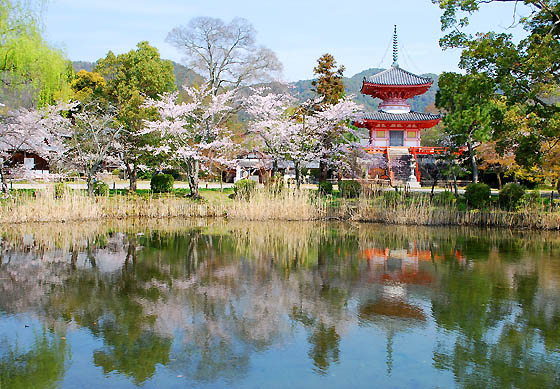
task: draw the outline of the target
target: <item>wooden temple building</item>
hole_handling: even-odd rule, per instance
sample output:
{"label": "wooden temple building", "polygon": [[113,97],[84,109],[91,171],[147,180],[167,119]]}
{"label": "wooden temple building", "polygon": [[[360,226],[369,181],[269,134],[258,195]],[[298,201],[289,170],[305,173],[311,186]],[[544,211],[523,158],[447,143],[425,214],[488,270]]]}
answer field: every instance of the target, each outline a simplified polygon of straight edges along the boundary
{"label": "wooden temple building", "polygon": [[393,185],[404,184],[414,187],[420,187],[419,155],[425,155],[436,154],[443,151],[433,147],[421,147],[421,130],[436,126],[442,118],[440,114],[423,113],[411,111],[411,105],[407,100],[424,93],[434,84],[432,79],[416,75],[400,68],[398,64],[398,50],[397,31],[395,26],[393,41],[393,62],[391,68],[369,77],[364,77],[361,93],[382,100],[377,112],[365,113],[353,124],[369,130],[369,145],[364,148],[370,154],[375,154],[384,159],[385,173]]}

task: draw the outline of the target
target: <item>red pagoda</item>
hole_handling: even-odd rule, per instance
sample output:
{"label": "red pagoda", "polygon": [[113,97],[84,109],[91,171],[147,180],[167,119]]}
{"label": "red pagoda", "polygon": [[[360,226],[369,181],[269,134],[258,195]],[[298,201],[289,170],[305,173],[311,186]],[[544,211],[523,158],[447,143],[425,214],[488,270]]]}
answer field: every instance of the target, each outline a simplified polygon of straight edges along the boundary
{"label": "red pagoda", "polygon": [[418,165],[418,155],[436,154],[440,151],[435,148],[420,146],[421,133],[423,129],[430,128],[438,124],[442,117],[438,114],[423,113],[411,111],[411,105],[406,101],[415,96],[424,94],[433,84],[432,79],[416,75],[400,68],[398,64],[398,50],[397,31],[395,26],[393,41],[393,63],[390,68],[370,77],[364,77],[361,93],[372,96],[372,98],[380,98],[379,111],[371,113],[365,113],[360,120],[354,123],[358,126],[369,130],[369,146],[365,148],[368,153],[385,155],[387,168],[386,172],[392,184],[404,183],[412,187],[420,187],[420,173]]}

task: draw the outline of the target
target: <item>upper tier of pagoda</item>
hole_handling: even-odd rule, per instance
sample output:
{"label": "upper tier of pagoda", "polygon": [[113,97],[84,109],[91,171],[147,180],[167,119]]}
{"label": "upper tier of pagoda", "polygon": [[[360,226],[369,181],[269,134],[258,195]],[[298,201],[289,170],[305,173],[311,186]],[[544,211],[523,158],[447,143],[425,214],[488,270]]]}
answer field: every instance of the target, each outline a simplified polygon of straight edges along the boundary
{"label": "upper tier of pagoda", "polygon": [[402,69],[397,64],[393,64],[390,68],[374,75],[369,77],[364,77],[361,93],[384,100],[396,97],[403,99],[408,99],[426,92],[433,84],[433,80],[430,78],[419,76]]}
{"label": "upper tier of pagoda", "polygon": [[363,94],[372,96],[374,98],[380,98],[382,101],[379,106],[380,111],[391,113],[406,113],[410,112],[410,104],[406,101],[415,96],[423,94],[432,86],[433,82],[431,78],[419,76],[400,68],[398,64],[398,45],[396,27],[395,25],[393,40],[393,65],[388,69],[369,77],[364,77],[361,92]]}

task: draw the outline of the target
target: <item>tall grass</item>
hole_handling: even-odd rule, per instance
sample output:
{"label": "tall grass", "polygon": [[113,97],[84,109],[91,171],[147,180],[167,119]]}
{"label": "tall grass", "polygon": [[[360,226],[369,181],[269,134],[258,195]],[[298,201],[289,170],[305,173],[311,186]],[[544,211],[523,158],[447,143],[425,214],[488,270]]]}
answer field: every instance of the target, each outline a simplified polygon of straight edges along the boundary
{"label": "tall grass", "polygon": [[286,189],[276,192],[265,189],[254,191],[248,200],[242,199],[238,199],[229,206],[226,212],[228,218],[247,220],[286,220],[301,221],[320,220],[325,218],[326,214],[326,202],[308,190]]}
{"label": "tall grass", "polygon": [[338,199],[318,196],[315,191],[288,188],[277,192],[260,188],[249,197],[231,200],[226,195],[210,197],[203,202],[173,195],[152,196],[125,195],[89,197],[79,191],[67,191],[57,197],[52,189],[48,189],[29,193],[16,192],[12,197],[0,200],[0,224],[7,224],[31,222],[61,222],[126,219],[131,218],[166,218],[225,217],[230,219],[264,221],[269,220],[305,221],[322,220],[345,220],[403,225],[508,227],[513,228],[560,230],[560,211],[536,205],[528,205],[515,211],[500,210],[497,206],[482,210],[462,210],[453,201],[431,202],[429,195],[415,194],[410,195],[381,192],[363,196],[359,199]]}

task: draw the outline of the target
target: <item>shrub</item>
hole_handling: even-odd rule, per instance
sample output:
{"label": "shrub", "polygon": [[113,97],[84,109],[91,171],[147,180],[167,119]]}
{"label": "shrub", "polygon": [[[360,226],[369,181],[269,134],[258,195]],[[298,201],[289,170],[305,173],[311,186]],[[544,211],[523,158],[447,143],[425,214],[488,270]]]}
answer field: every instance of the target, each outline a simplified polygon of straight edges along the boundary
{"label": "shrub", "polygon": [[518,184],[514,183],[509,183],[504,185],[499,194],[499,201],[500,207],[510,210],[517,208],[520,204],[524,196],[526,191],[524,187]]}
{"label": "shrub", "polygon": [[538,207],[543,205],[544,200],[538,190],[534,190],[534,191],[527,192],[523,197],[522,202],[527,205],[533,207],[537,206]]}
{"label": "shrub", "polygon": [[234,183],[234,194],[236,198],[245,199],[249,199],[256,189],[256,182],[252,180],[247,179],[243,179]]}
{"label": "shrub", "polygon": [[145,170],[147,171],[140,170],[137,174],[137,178],[139,179],[146,180],[150,179],[151,181],[152,176],[153,176],[151,171],[149,170]]}
{"label": "shrub", "polygon": [[150,187],[153,193],[168,193],[173,190],[174,180],[173,176],[169,174],[157,174],[153,175],[150,181]]}
{"label": "shrub", "polygon": [[454,194],[450,191],[445,191],[434,194],[432,202],[437,205],[450,205],[455,203],[456,202],[456,198]]}
{"label": "shrub", "polygon": [[121,170],[119,169],[114,169],[111,174],[114,176],[120,176],[121,172]]}
{"label": "shrub", "polygon": [[100,196],[106,196],[109,192],[109,187],[105,182],[101,181],[95,181],[93,185],[93,191],[95,195]]}
{"label": "shrub", "polygon": [[489,202],[491,193],[490,187],[486,184],[482,183],[472,183],[467,186],[465,192],[465,197],[467,201],[469,207],[474,208],[481,208],[485,206]]}
{"label": "shrub", "polygon": [[326,181],[321,181],[323,182],[319,182],[318,187],[319,193],[324,195],[331,194],[332,194],[333,189],[333,185],[330,182]]}
{"label": "shrub", "polygon": [[66,186],[64,182],[59,182],[55,184],[54,188],[54,192],[55,198],[57,198],[58,199],[63,197],[65,192],[66,192]]}
{"label": "shrub", "polygon": [[361,186],[359,182],[354,180],[346,180],[344,181],[340,181],[338,186],[341,196],[345,198],[355,198],[359,197],[361,189]]}
{"label": "shrub", "polygon": [[174,180],[180,180],[181,178],[181,173],[176,169],[172,169],[168,168],[170,169],[165,169],[161,172],[164,174],[168,174],[172,176],[173,176]]}

